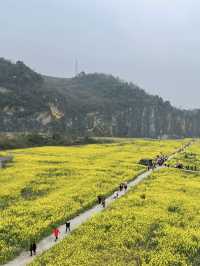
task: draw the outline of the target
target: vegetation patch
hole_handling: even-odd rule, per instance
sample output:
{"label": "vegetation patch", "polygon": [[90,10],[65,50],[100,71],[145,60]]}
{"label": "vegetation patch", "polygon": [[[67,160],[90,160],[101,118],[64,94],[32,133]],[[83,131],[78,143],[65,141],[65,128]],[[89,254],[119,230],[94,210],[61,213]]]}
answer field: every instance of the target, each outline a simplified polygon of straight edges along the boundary
{"label": "vegetation patch", "polygon": [[42,189],[34,190],[34,188],[30,186],[25,186],[27,187],[22,188],[20,194],[21,192],[21,197],[25,200],[34,200],[39,197],[41,197],[47,194],[48,193],[48,189]]}
{"label": "vegetation patch", "polygon": [[168,212],[174,213],[181,212],[181,207],[179,203],[174,202],[169,205],[167,211],[168,209]]}

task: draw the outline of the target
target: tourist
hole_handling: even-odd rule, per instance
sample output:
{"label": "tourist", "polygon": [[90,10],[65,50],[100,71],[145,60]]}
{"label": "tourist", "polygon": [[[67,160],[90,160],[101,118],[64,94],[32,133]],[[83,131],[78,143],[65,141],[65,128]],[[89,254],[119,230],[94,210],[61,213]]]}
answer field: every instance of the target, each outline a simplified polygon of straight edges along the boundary
{"label": "tourist", "polygon": [[117,190],[115,193],[114,191],[114,199],[117,199],[119,195]]}
{"label": "tourist", "polygon": [[119,187],[119,190],[122,191],[123,189],[123,184],[121,183]]}
{"label": "tourist", "polygon": [[59,229],[55,227],[53,230],[53,234],[55,237],[55,241],[59,240],[58,239],[58,237],[60,233]]}
{"label": "tourist", "polygon": [[126,183],[125,181],[124,186],[125,192],[127,190],[128,186],[127,181]]}
{"label": "tourist", "polygon": [[98,204],[101,204],[102,202],[102,196],[98,195],[100,196],[97,196]]}
{"label": "tourist", "polygon": [[70,232],[71,231],[70,226],[70,222],[66,222],[66,234],[68,230]]}
{"label": "tourist", "polygon": [[102,201],[102,205],[104,209],[106,206],[106,202],[104,198]]}
{"label": "tourist", "polygon": [[36,255],[36,251],[37,247],[35,241],[33,242],[31,242],[30,247],[30,254],[32,257],[33,254]]}

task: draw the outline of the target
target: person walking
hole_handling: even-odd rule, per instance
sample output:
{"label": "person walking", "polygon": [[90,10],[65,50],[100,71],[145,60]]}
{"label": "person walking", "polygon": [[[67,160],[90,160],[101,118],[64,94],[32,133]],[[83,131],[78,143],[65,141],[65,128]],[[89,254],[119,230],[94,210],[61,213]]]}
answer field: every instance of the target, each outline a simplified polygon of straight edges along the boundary
{"label": "person walking", "polygon": [[125,192],[127,190],[128,186],[127,181],[126,183],[125,181],[124,186]]}
{"label": "person walking", "polygon": [[115,191],[114,195],[114,199],[117,199],[119,196],[118,191]]}
{"label": "person walking", "polygon": [[102,201],[102,205],[104,209],[106,206],[106,202],[104,198]]}
{"label": "person walking", "polygon": [[35,241],[33,241],[32,243],[31,241],[30,248],[30,255],[33,256],[31,255],[36,255],[36,251],[37,247]]}
{"label": "person walking", "polygon": [[70,222],[68,222],[70,221],[66,222],[66,234],[69,230],[70,233],[71,229],[70,226]]}
{"label": "person walking", "polygon": [[33,245],[31,241],[30,246],[30,256],[34,255],[33,254]]}
{"label": "person walking", "polygon": [[37,247],[35,242],[34,240],[32,247],[32,248],[34,255],[36,255],[36,251]]}
{"label": "person walking", "polygon": [[97,196],[98,204],[101,204],[102,202],[102,197],[103,196],[99,195]]}
{"label": "person walking", "polygon": [[123,184],[121,183],[119,187],[120,193],[123,189]]}
{"label": "person walking", "polygon": [[55,241],[57,241],[60,233],[59,229],[55,227],[53,230],[53,234],[55,237]]}

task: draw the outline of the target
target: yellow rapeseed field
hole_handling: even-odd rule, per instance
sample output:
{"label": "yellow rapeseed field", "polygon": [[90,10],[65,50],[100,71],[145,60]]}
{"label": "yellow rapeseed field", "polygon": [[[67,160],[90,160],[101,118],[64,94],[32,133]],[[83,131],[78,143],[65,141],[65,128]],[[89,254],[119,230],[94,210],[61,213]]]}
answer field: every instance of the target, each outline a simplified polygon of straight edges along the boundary
{"label": "yellow rapeseed field", "polygon": [[200,171],[200,141],[196,141],[188,148],[187,148],[185,152],[179,153],[170,161],[170,165],[173,166],[179,163],[183,164],[184,168],[188,168],[190,170]]}
{"label": "yellow rapeseed field", "polygon": [[109,266],[131,266],[135,265],[152,266],[200,266],[200,199],[199,195],[200,187],[200,175],[193,173],[187,173],[181,170],[171,169],[163,169],[153,174],[150,178],[133,190],[115,202],[102,213],[98,214],[53,248],[37,258],[30,266],[52,265],[57,266],[100,266],[104,265]]}
{"label": "yellow rapeseed field", "polygon": [[14,162],[6,168],[0,170],[0,264],[5,262],[11,259],[19,253],[23,248],[27,248],[31,239],[35,239],[37,241],[50,233],[53,225],[61,223],[94,204],[98,194],[109,194],[117,187],[120,182],[131,179],[146,168],[137,164],[141,158],[154,157],[161,152],[167,154],[171,153],[187,141],[169,141],[139,140],[131,139],[129,140],[117,140],[111,144],[91,145],[72,147],[46,147],[16,150],[12,151],[14,158]]}

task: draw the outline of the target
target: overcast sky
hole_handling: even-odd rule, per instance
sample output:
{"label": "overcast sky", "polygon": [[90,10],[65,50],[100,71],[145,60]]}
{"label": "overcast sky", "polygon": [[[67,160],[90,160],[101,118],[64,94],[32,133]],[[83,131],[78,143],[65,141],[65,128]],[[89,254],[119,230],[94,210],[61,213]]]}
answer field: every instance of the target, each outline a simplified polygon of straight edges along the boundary
{"label": "overcast sky", "polygon": [[21,60],[39,72],[54,76],[71,77],[74,73],[75,58],[78,58],[80,71],[110,73],[137,84],[144,88],[147,92],[159,95],[178,107],[189,108],[200,108],[200,17],[199,13],[200,7],[200,0],[18,0],[0,0],[0,56],[13,60]]}

